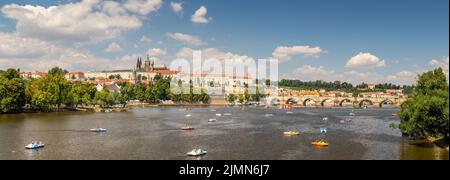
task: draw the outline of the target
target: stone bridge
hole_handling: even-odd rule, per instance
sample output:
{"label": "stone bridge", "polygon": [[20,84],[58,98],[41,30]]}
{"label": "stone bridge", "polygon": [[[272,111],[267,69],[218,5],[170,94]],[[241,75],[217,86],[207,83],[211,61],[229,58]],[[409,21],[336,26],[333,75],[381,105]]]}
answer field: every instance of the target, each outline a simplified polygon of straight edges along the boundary
{"label": "stone bridge", "polygon": [[312,95],[302,95],[298,96],[279,96],[277,100],[281,104],[295,104],[303,106],[323,106],[321,107],[328,106],[341,107],[346,105],[359,106],[359,107],[368,106],[383,107],[383,105],[390,105],[394,106],[399,107],[406,101],[406,98],[398,97],[395,96],[382,98],[374,98],[352,97],[331,97]]}

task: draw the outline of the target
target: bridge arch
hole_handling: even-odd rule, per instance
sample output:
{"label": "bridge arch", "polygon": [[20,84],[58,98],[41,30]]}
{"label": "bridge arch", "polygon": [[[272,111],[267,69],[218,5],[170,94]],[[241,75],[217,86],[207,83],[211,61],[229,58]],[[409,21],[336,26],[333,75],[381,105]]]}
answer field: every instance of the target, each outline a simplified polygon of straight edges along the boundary
{"label": "bridge arch", "polygon": [[390,99],[386,99],[384,100],[379,104],[380,108],[384,107],[382,106],[386,104],[390,104],[394,105],[396,103],[392,100]]}
{"label": "bridge arch", "polygon": [[311,98],[308,98],[303,101],[303,106],[307,106],[307,103],[311,101],[314,102],[315,105],[316,101],[315,100]]}
{"label": "bridge arch", "polygon": [[[321,101],[321,106],[324,107],[326,102],[330,101],[334,103],[335,102],[331,99],[328,98]],[[334,105],[333,104],[333,106],[334,106]]]}
{"label": "bridge arch", "polygon": [[369,103],[371,105],[375,104],[370,100],[366,99],[364,99],[359,102],[359,106],[361,107],[365,104],[363,103]]}
{"label": "bridge arch", "polygon": [[339,106],[342,107],[343,105],[343,103],[350,102],[352,102],[352,100],[348,99],[344,99],[339,102]]}
{"label": "bridge arch", "polygon": [[286,104],[296,104],[299,102],[294,98],[289,98],[286,102]]}

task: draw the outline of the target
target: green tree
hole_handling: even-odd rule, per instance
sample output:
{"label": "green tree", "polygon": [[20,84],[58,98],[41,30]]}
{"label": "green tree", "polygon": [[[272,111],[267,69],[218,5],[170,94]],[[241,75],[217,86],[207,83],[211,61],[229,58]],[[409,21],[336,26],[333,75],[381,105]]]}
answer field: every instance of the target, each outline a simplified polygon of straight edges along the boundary
{"label": "green tree", "polygon": [[236,99],[237,101],[237,96],[233,94],[229,94],[227,98],[227,101],[232,104],[235,103]]}
{"label": "green tree", "polygon": [[71,97],[69,96],[70,86],[69,84],[64,77],[65,73],[62,69],[61,69],[57,67],[51,69],[48,73],[48,75],[43,77],[43,78],[37,80],[37,87],[39,91],[43,91],[49,94],[51,105],[55,106],[59,109],[62,104],[71,104]]}
{"label": "green tree", "polygon": [[202,89],[200,97],[200,101],[204,104],[208,104],[210,101],[210,96],[205,92],[207,91],[203,90]]}
{"label": "green tree", "polygon": [[45,91],[37,91],[33,96],[31,100],[31,105],[34,109],[39,110],[44,112],[48,112],[51,111],[53,106],[52,105],[51,99],[52,95],[49,93]]}
{"label": "green tree", "polygon": [[94,97],[96,92],[96,87],[91,84],[85,84],[80,82],[76,82],[72,84],[71,85],[70,91],[69,93],[69,97],[71,97],[74,106],[75,104],[76,108],[78,105],[82,105],[86,106],[87,105],[91,102]]}
{"label": "green tree", "polygon": [[445,74],[441,68],[428,72],[427,72],[418,77],[417,86],[414,90],[413,94],[402,106],[401,112],[399,114],[401,121],[399,127],[403,133],[412,137],[417,137],[421,138],[426,137],[436,137],[443,136],[448,139],[449,133],[449,89]]}
{"label": "green tree", "polygon": [[25,83],[20,77],[19,72],[18,70],[11,69],[6,70],[8,71],[0,72],[0,112],[6,113],[11,112],[20,111],[25,104],[26,103],[25,88],[26,90]]}
{"label": "green tree", "polygon": [[99,105],[101,107],[106,107],[110,105],[111,98],[110,96],[110,92],[107,90],[105,89],[101,91],[97,91],[96,93],[93,101],[95,105]]}

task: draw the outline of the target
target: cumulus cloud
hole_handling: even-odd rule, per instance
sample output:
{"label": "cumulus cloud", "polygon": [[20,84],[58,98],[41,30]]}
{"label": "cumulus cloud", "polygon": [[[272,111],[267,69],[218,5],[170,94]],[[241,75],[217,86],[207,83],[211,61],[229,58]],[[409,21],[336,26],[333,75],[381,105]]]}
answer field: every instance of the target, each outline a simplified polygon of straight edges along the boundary
{"label": "cumulus cloud", "polygon": [[208,11],[206,7],[202,6],[192,15],[191,20],[192,22],[200,24],[205,24],[209,23],[212,19],[211,17],[207,18],[206,15]]}
{"label": "cumulus cloud", "polygon": [[146,15],[159,9],[160,9],[163,3],[162,0],[127,0],[124,5],[125,8],[130,11],[134,13],[137,13],[141,15]]}
{"label": "cumulus cloud", "polygon": [[167,33],[167,36],[173,39],[181,42],[185,44],[197,46],[203,45],[205,43],[198,37],[186,34],[180,33]]}
{"label": "cumulus cloud", "polygon": [[151,48],[153,49],[149,49],[147,52],[148,55],[151,56],[158,57],[165,56],[167,53],[167,51],[162,49],[156,48]]}
{"label": "cumulus cloud", "polygon": [[376,56],[371,54],[372,53],[359,53],[359,54],[353,57],[347,62],[346,67],[351,68],[369,68],[384,67],[386,66],[385,61]]}
{"label": "cumulus cloud", "polygon": [[86,42],[98,42],[107,39],[115,38],[119,36],[124,32],[131,30],[140,28],[142,25],[142,17],[136,15],[145,15],[160,8],[162,0],[128,0],[124,3],[120,3],[112,1],[92,0],[83,0],[79,2],[47,7],[28,5],[9,4],[2,7],[1,11],[6,17],[16,21],[16,30],[18,35],[29,37],[37,38],[49,41]]}
{"label": "cumulus cloud", "polygon": [[178,2],[171,2],[170,4],[173,11],[173,12],[177,14],[181,14],[183,11],[183,6],[182,8],[183,3],[182,2],[176,3]]}
{"label": "cumulus cloud", "polygon": [[42,71],[46,71],[55,66],[70,70],[85,70],[106,69],[111,68],[112,62],[106,59],[98,57],[87,51],[71,48],[62,47],[45,41],[26,37],[17,36],[16,34],[6,33],[0,33],[0,57],[0,69],[13,68],[20,68],[21,70],[36,71],[34,70]]}
{"label": "cumulus cloud", "polygon": [[300,46],[294,46],[290,47],[284,46],[277,47],[272,54],[273,58],[283,61],[292,59],[293,56],[300,55],[308,56],[313,57],[318,57],[324,52],[320,47],[316,47],[304,46],[298,45]]}
{"label": "cumulus cloud", "polygon": [[114,42],[110,44],[109,45],[105,50],[107,52],[115,52],[122,51],[123,49],[120,45]]}
{"label": "cumulus cloud", "polygon": [[53,51],[56,47],[46,42],[34,39],[33,38],[21,37],[14,34],[6,33],[0,33],[0,58],[13,58],[15,57],[19,58],[30,57],[41,57],[45,55],[47,51],[49,52]]}

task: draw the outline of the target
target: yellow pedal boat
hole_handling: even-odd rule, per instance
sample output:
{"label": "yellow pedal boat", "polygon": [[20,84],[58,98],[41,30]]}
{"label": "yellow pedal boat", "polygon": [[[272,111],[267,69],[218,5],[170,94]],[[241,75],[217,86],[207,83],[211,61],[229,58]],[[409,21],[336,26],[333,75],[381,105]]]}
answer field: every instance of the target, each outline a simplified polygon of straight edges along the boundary
{"label": "yellow pedal boat", "polygon": [[286,136],[297,136],[301,134],[298,132],[288,131],[290,132],[284,132],[283,134]]}
{"label": "yellow pedal boat", "polygon": [[327,142],[317,140],[317,141],[312,142],[311,144],[317,146],[329,146],[329,143]]}

